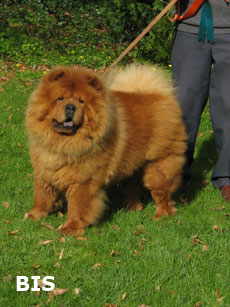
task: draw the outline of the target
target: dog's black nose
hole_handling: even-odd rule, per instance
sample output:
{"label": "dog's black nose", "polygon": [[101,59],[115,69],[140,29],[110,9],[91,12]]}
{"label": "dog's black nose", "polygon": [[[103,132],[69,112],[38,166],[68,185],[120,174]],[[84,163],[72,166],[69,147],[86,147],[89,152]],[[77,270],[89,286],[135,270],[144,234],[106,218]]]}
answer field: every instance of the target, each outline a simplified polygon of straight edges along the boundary
{"label": "dog's black nose", "polygon": [[68,116],[73,116],[74,112],[75,114],[76,109],[75,105],[71,104],[67,104],[65,107],[65,111]]}

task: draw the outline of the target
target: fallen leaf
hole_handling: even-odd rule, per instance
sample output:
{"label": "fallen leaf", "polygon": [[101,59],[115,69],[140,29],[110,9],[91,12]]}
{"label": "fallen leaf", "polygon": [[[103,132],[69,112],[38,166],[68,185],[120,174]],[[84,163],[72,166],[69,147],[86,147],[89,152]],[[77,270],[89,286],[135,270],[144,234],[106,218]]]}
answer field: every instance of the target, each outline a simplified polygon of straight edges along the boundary
{"label": "fallen leaf", "polygon": [[156,287],[156,291],[158,291],[158,293],[161,289],[161,284]]}
{"label": "fallen leaf", "polygon": [[107,307],[117,307],[118,305],[118,303],[112,305],[108,303],[105,303],[104,306]]}
{"label": "fallen leaf", "polygon": [[19,231],[20,230],[16,230],[8,232],[8,235],[14,235],[18,233]]}
{"label": "fallen leaf", "polygon": [[59,242],[64,243],[66,243],[66,241],[65,237],[61,237],[63,238],[59,239]]}
{"label": "fallen leaf", "polygon": [[33,268],[36,269],[40,268],[40,265],[34,265]]}
{"label": "fallen leaf", "polygon": [[7,276],[3,277],[3,282],[10,282],[12,279],[12,275],[10,274]]}
{"label": "fallen leaf", "polygon": [[205,251],[209,250],[209,245],[208,247],[205,243],[205,245],[203,245],[202,250],[202,252],[206,252]]}
{"label": "fallen leaf", "polygon": [[127,293],[126,292],[122,295],[121,300],[125,300],[127,296]]}
{"label": "fallen leaf", "polygon": [[25,213],[23,220],[25,220],[29,219],[29,215],[30,217],[29,213]]}
{"label": "fallen leaf", "polygon": [[43,282],[42,280],[38,280],[38,287],[41,288],[46,286]]}
{"label": "fallen leaf", "polygon": [[218,225],[213,225],[213,227],[212,228],[218,232],[221,233],[222,232]]}
{"label": "fallen leaf", "polygon": [[152,307],[149,305],[141,304],[143,305],[138,305],[138,307]]}
{"label": "fallen leaf", "polygon": [[55,229],[51,224],[44,222],[42,222],[41,225],[52,231],[56,230]]}
{"label": "fallen leaf", "polygon": [[113,249],[110,254],[110,256],[114,257],[119,255],[120,254],[115,251]]}
{"label": "fallen leaf", "polygon": [[193,306],[195,307],[199,307],[201,304],[200,300],[199,302],[198,302]]}
{"label": "fallen leaf", "polygon": [[97,269],[99,267],[103,267],[103,264],[99,263],[95,263],[97,264],[94,264],[92,268],[95,269]]}
{"label": "fallen leaf", "polygon": [[216,288],[215,295],[217,299],[218,303],[222,304],[223,301],[225,297],[226,296],[220,297],[220,294],[217,286]]}
{"label": "fallen leaf", "polygon": [[57,268],[61,267],[61,266],[60,262],[56,262],[58,263],[53,264],[53,267],[57,267]]}
{"label": "fallen leaf", "polygon": [[62,259],[63,255],[64,249],[62,249],[59,256],[59,261]]}
{"label": "fallen leaf", "polygon": [[198,244],[202,244],[203,243],[202,239],[201,241],[196,233],[192,238],[192,243],[193,245]]}
{"label": "fallen leaf", "polygon": [[119,227],[116,225],[112,225],[112,228],[115,229],[120,232],[120,227]]}
{"label": "fallen leaf", "polygon": [[134,232],[134,235],[145,234],[147,232],[144,230],[140,230],[142,231],[138,231]]}
{"label": "fallen leaf", "polygon": [[44,240],[46,241],[42,241],[38,244],[41,245],[47,245],[53,241],[51,240]]}
{"label": "fallen leaf", "polygon": [[168,292],[173,295],[175,295],[175,292],[172,290],[168,289]]}
{"label": "fallen leaf", "polygon": [[4,220],[5,225],[6,224],[9,224],[11,222],[8,220]]}
{"label": "fallen leaf", "polygon": [[68,289],[65,289],[57,288],[52,291],[55,296],[59,295],[63,295],[64,293],[68,291]]}
{"label": "fallen leaf", "polygon": [[141,249],[144,250],[144,247],[143,242],[144,242],[148,241],[144,238],[142,238],[142,239],[138,241],[138,244]]}
{"label": "fallen leaf", "polygon": [[74,293],[76,296],[79,295],[80,291],[80,288],[75,288],[74,291]]}
{"label": "fallen leaf", "polygon": [[9,207],[9,203],[6,201],[4,201],[3,204],[4,207],[7,208]]}

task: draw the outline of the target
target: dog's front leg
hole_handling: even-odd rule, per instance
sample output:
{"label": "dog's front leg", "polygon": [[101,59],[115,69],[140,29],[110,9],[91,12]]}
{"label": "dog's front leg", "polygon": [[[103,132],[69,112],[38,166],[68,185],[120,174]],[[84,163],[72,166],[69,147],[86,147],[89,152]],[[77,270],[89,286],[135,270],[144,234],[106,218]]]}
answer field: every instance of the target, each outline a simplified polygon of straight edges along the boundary
{"label": "dog's front leg", "polygon": [[34,220],[38,220],[48,215],[47,214],[53,211],[54,204],[58,196],[58,191],[54,188],[42,180],[34,178],[34,204],[27,215]]}
{"label": "dog's front leg", "polygon": [[97,186],[91,183],[86,183],[84,184],[75,184],[70,186],[67,190],[66,195],[68,205],[68,217],[66,222],[61,229],[61,234],[82,235],[86,226],[96,223],[101,216],[103,212],[104,206],[104,202],[106,198],[104,191]]}

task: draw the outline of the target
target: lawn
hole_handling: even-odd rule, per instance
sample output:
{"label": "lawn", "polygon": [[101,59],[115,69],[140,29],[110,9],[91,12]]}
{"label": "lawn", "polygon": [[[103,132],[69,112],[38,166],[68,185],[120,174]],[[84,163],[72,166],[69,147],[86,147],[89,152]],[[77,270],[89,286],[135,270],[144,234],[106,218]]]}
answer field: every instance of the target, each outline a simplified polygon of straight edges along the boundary
{"label": "lawn", "polygon": [[[197,141],[192,181],[189,186],[178,191],[174,196],[178,210],[176,215],[171,219],[164,218],[157,222],[152,221],[155,209],[154,201],[149,201],[142,212],[109,211],[105,218],[97,225],[86,229],[84,236],[80,239],[59,236],[57,227],[65,222],[66,214],[51,215],[38,222],[22,219],[32,205],[33,197],[33,186],[32,171],[28,151],[28,144],[24,124],[25,111],[28,97],[43,72],[42,70],[34,71],[20,65],[11,71],[6,64],[2,63],[0,75],[0,215],[0,306],[41,306],[120,307],[157,306],[161,307],[176,306],[230,306],[230,205],[223,201],[219,191],[213,188],[210,182],[211,173],[216,160],[215,148],[208,107],[203,114]],[[41,281],[45,276],[54,276],[55,290],[52,292],[42,291],[16,291],[16,276],[27,276],[31,287],[33,287],[31,276],[40,276]]]}

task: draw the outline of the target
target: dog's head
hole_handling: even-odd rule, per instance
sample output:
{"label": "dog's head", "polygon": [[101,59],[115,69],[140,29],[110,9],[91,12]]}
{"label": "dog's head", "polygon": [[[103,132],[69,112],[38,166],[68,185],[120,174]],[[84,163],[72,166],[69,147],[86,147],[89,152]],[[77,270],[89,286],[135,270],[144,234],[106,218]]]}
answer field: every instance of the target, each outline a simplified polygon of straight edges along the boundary
{"label": "dog's head", "polygon": [[[53,144],[69,144],[73,150],[73,144],[78,144],[78,150],[89,147],[92,142],[97,143],[99,139],[103,137],[107,130],[111,120],[109,119],[112,113],[107,93],[100,76],[96,73],[90,70],[83,68],[61,67],[57,67],[44,76],[31,96],[26,116],[26,122],[28,131],[30,136],[30,140],[38,139],[40,143]],[[74,139],[69,142],[70,138]]]}

